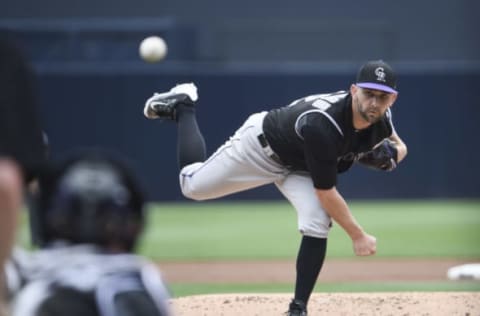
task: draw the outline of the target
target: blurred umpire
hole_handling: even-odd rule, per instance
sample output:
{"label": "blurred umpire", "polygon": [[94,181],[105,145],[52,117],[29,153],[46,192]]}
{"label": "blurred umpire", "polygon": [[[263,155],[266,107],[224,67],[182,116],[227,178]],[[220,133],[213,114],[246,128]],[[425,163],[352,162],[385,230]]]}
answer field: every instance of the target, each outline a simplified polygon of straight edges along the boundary
{"label": "blurred umpire", "polygon": [[[45,159],[41,130],[36,116],[35,101],[32,72],[20,51],[13,42],[12,36],[8,31],[0,30],[0,271],[10,253],[15,236],[19,211],[23,204],[23,192],[26,184],[35,177],[36,172]],[[0,315],[5,307],[3,300],[3,274],[0,272]]]}
{"label": "blurred umpire", "polygon": [[143,212],[144,198],[139,186],[125,163],[108,153],[96,151],[82,151],[45,170],[40,177],[38,190],[33,200],[33,210],[30,217],[33,239],[40,249],[29,253],[16,248],[6,270],[8,288],[12,297],[11,316],[74,316],[78,315],[101,316],[165,316],[170,315],[168,303],[169,294],[157,267],[142,257],[132,254],[144,224]]}

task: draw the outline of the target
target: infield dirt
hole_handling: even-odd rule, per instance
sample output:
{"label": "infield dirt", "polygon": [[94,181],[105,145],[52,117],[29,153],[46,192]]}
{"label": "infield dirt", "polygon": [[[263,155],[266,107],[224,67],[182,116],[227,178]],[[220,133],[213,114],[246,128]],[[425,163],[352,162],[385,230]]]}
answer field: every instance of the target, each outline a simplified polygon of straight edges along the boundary
{"label": "infield dirt", "polygon": [[[480,316],[480,292],[430,292],[366,293],[317,293],[313,294],[309,306],[309,316],[324,315],[364,315],[441,316],[445,315]],[[362,258],[351,259],[328,259],[319,278],[319,282],[365,282],[400,281],[404,282],[415,281],[446,281],[446,270],[452,266],[467,263],[467,261],[451,259],[421,259],[409,260],[397,259],[393,260]],[[164,262],[159,264],[167,281],[173,283],[288,283],[295,281],[295,261],[257,261],[229,262]],[[177,316],[268,316],[283,315],[293,294],[222,294],[202,295],[173,298],[172,304]]]}
{"label": "infield dirt", "polygon": [[[480,316],[480,294],[476,292],[406,292],[390,293],[317,293],[312,296],[309,305],[309,315],[313,316],[320,315],[365,316],[411,315],[434,316]],[[208,316],[212,315],[219,316],[276,316],[284,315],[291,295],[287,294],[223,294],[217,295],[192,296],[173,299],[173,307],[177,316]]]}

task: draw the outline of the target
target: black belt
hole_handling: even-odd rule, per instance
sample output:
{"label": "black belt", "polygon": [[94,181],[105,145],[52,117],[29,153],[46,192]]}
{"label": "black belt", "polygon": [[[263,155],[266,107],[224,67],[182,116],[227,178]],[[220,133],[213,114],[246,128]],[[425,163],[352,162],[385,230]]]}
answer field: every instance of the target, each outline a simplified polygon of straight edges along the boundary
{"label": "black belt", "polygon": [[264,134],[263,133],[257,136],[258,139],[260,144],[266,153],[272,160],[281,165],[285,165],[284,164],[280,158],[273,150],[269,144]]}

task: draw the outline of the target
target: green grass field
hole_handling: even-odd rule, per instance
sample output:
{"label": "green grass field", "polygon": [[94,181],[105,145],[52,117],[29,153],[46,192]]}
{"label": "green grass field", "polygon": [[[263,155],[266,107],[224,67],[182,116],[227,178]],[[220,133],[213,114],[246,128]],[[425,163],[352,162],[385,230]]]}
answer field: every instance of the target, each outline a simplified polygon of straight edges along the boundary
{"label": "green grass field", "polygon": [[[480,282],[470,281],[455,282],[453,281],[445,281],[441,282],[377,282],[373,283],[359,282],[337,283],[326,283],[318,282],[315,288],[315,292],[322,292],[326,293],[335,292],[386,292],[409,291],[421,292],[440,291],[453,291],[457,292],[472,291],[480,291]],[[207,284],[185,283],[179,284],[175,283],[170,285],[173,294],[177,297],[202,294],[231,293],[292,293],[294,290],[294,284]]]}
{"label": "green grass field", "polygon": [[[285,202],[241,203],[203,203],[156,204],[150,207],[149,214],[148,227],[140,247],[140,253],[161,260],[205,260],[294,259],[301,238],[296,228],[296,215],[292,207]],[[480,201],[459,201],[442,200],[438,201],[401,201],[355,202],[350,203],[352,211],[366,230],[378,238],[378,250],[377,257],[411,257],[480,259]],[[454,282],[446,280],[442,282],[388,282],[318,283],[315,290],[321,292],[419,291],[480,291],[480,282]],[[172,291],[177,296],[214,293],[245,292],[293,292],[293,284],[171,284]],[[350,240],[336,224],[332,230],[329,238],[328,257],[346,258],[353,257]]]}
{"label": "green grass field", "polygon": [[[140,244],[139,252],[155,260],[166,261],[209,260],[245,260],[256,259],[267,260],[295,258],[301,236],[297,231],[295,210],[286,202],[230,202],[202,203],[189,202],[152,204],[148,209],[148,225]],[[378,238],[377,257],[390,258],[400,257],[405,258],[459,258],[480,261],[480,200],[435,200],[433,201],[401,201],[351,202],[350,206],[355,216],[366,230]],[[326,292],[371,291],[480,291],[480,282],[446,282],[426,282],[416,283],[410,282],[374,283],[317,283],[316,291]],[[170,284],[175,296],[212,293],[245,292],[293,292],[293,284],[192,284]],[[327,258],[344,258],[353,257],[350,240],[338,225],[334,225],[329,238]],[[27,225],[23,225],[20,236],[24,243],[28,240]]]}
{"label": "green grass field", "polygon": [[[157,204],[150,206],[148,214],[148,226],[140,247],[140,252],[152,258],[165,260],[258,259],[271,259],[294,258],[301,237],[297,230],[295,210],[286,202],[242,203],[204,203]],[[352,202],[350,206],[355,216],[366,230],[378,238],[377,257],[437,257],[460,258],[480,258],[480,201],[441,201],[408,201]],[[350,240],[338,225],[334,225],[329,238],[328,257],[353,257]]]}

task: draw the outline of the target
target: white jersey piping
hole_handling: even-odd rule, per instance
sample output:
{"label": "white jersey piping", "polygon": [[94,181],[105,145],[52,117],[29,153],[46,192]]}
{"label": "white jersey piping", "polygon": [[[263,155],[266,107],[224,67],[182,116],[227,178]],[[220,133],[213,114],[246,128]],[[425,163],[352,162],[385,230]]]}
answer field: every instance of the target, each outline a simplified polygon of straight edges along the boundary
{"label": "white jersey piping", "polygon": [[317,110],[313,109],[315,110],[310,110],[303,113],[298,117],[295,123],[295,129],[296,133],[299,137],[303,139],[303,137],[300,133],[299,126],[299,122],[301,118],[310,113],[317,112],[322,114],[335,126],[337,130],[341,135],[343,138],[344,134],[342,130],[335,120],[334,120],[332,116],[326,112],[321,110]]}

